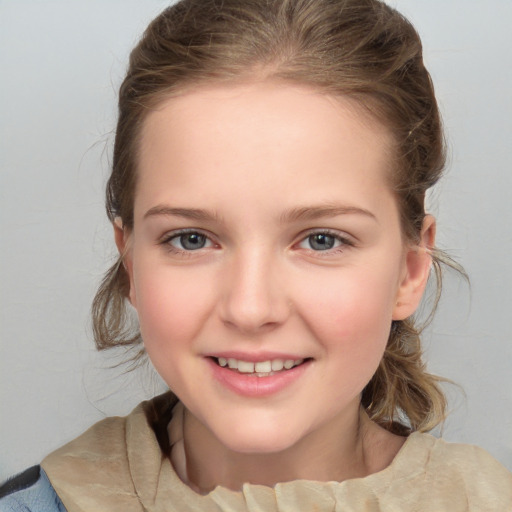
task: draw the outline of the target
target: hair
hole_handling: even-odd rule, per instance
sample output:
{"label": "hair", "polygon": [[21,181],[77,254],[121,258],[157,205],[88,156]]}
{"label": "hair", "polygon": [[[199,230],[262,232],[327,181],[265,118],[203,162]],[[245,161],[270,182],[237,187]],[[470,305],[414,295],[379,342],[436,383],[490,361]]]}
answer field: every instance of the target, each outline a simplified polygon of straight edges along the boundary
{"label": "hair", "polygon": [[[272,80],[309,86],[330,95],[349,98],[389,129],[394,141],[394,157],[390,180],[398,204],[404,240],[418,242],[425,213],[425,193],[441,176],[445,163],[443,132],[431,78],[423,63],[421,41],[413,26],[399,13],[379,0],[183,0],[166,9],[152,21],[131,53],[128,70],[119,92],[119,112],[114,147],[112,172],[106,189],[106,210],[111,221],[120,218],[128,231],[133,227],[134,198],[137,181],[137,164],[141,128],[148,113],[168,98],[202,85],[243,80]],[[440,379],[426,372],[422,359],[420,330],[411,317],[402,321],[393,321],[386,349],[379,367],[362,394],[362,404],[372,419],[390,431],[399,433],[430,430],[445,418],[446,400],[439,386]],[[128,301],[129,283],[121,256],[105,275],[93,303],[93,328],[97,349],[137,345],[142,342],[137,322],[131,318]],[[433,263],[439,291],[441,273],[439,252],[432,248]]]}

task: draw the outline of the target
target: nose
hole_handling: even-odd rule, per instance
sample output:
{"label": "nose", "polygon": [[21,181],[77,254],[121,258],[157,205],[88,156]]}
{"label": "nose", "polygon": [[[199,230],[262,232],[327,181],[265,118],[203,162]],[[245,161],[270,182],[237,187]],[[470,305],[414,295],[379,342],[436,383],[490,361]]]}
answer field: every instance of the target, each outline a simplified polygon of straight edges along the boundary
{"label": "nose", "polygon": [[252,250],[248,249],[233,257],[227,266],[223,281],[223,291],[220,308],[222,320],[225,324],[246,334],[253,334],[272,329],[282,324],[289,316],[292,303],[286,292],[282,270],[273,254],[265,254],[265,250],[257,249]]}

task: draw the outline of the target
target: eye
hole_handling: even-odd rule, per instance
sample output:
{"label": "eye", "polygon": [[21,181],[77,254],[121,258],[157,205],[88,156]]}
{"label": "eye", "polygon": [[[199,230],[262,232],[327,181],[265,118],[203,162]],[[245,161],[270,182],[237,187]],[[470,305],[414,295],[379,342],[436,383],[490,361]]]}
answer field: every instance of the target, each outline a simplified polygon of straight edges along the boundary
{"label": "eye", "polygon": [[308,236],[306,240],[309,245],[313,250],[322,251],[332,249],[335,245],[337,241],[334,236],[328,234],[322,233],[316,233]]}
{"label": "eye", "polygon": [[194,251],[210,247],[213,245],[212,241],[205,235],[196,231],[189,231],[183,232],[172,234],[164,239],[162,243],[169,245],[173,250],[180,251]]}
{"label": "eye", "polygon": [[340,235],[333,233],[324,231],[322,232],[316,232],[310,234],[299,243],[300,248],[316,251],[327,251],[341,247],[353,245],[350,241]]}

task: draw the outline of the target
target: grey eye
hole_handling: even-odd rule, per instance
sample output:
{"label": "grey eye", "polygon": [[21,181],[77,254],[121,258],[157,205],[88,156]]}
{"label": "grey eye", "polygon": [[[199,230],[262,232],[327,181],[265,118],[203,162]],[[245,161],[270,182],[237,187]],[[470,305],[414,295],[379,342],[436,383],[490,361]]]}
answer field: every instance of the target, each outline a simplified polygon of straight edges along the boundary
{"label": "grey eye", "polygon": [[208,240],[206,236],[199,233],[186,233],[180,235],[172,240],[171,244],[185,250],[190,251],[201,249],[205,247]]}
{"label": "grey eye", "polygon": [[309,236],[307,239],[311,248],[317,251],[322,251],[331,249],[335,246],[337,239],[333,236],[328,234],[322,233],[317,233]]}

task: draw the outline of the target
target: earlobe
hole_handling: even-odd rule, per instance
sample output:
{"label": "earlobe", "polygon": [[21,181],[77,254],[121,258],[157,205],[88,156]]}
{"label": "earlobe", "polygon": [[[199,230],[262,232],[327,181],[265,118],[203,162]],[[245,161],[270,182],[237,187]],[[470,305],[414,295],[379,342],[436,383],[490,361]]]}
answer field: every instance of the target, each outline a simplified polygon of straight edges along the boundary
{"label": "earlobe", "polygon": [[398,290],[396,303],[393,312],[392,320],[402,320],[410,316],[415,312],[419,305],[425,289],[428,279],[432,262],[431,249],[434,247],[436,226],[434,216],[428,215],[424,217],[419,243],[409,248],[405,256],[403,277]]}
{"label": "earlobe", "polygon": [[124,227],[120,217],[116,217],[113,224],[115,241],[123,266],[129,278],[129,291],[128,298],[133,306],[136,307],[136,300],[133,276],[133,268],[131,244],[131,233]]}

